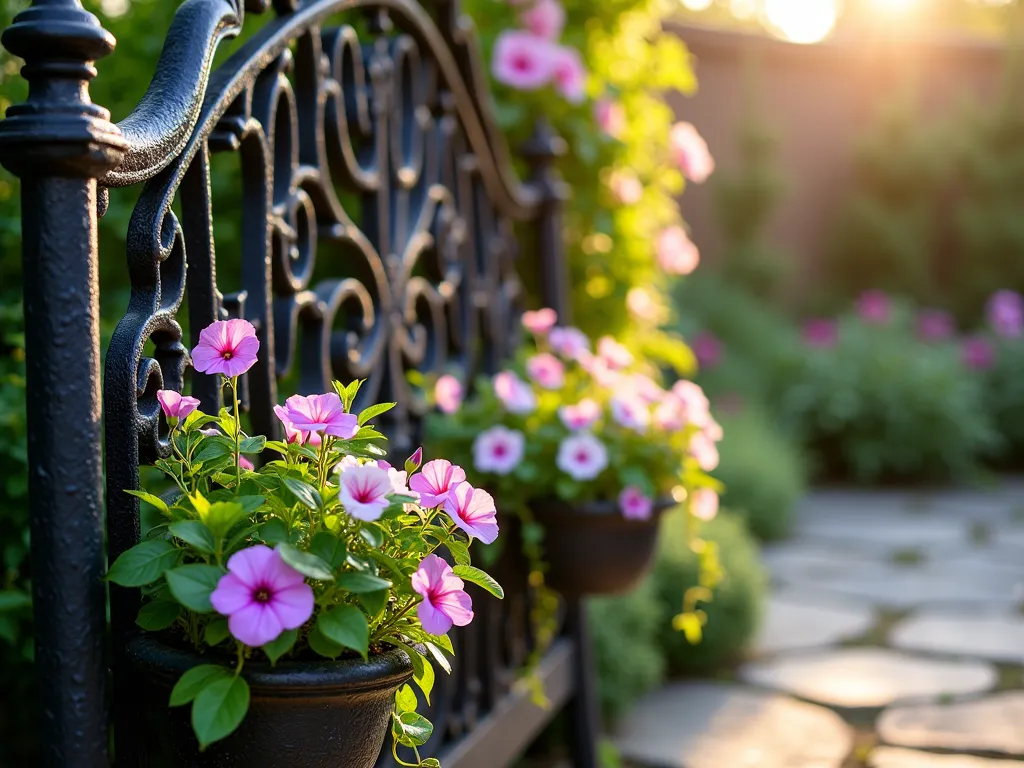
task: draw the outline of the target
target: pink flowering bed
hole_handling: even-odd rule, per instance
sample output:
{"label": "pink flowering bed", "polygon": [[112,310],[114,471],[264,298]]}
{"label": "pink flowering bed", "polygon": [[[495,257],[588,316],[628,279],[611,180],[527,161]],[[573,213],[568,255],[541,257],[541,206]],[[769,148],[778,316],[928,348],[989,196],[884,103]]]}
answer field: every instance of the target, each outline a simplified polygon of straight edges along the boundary
{"label": "pink flowering bed", "polygon": [[[396,468],[384,460],[384,437],[367,423],[393,406],[387,402],[352,413],[359,381],[323,394],[290,397],[276,409],[285,438],[282,442],[245,434],[238,417],[237,379],[257,360],[259,344],[252,325],[242,319],[218,322],[203,330],[191,358],[197,370],[221,377],[233,407],[216,415],[200,412],[198,400],[166,389],[156,394],[170,428],[171,457],[156,464],[177,489],[172,498],[128,490],[156,508],[161,520],[139,544],[120,555],[110,568],[108,580],[123,587],[142,588],[145,597],[136,623],[170,645],[205,653],[207,661],[185,672],[171,693],[170,706],[192,705],[192,725],[201,747],[229,736],[245,718],[250,692],[242,671],[250,660],[366,658],[387,648],[403,648],[411,657],[415,682],[429,698],[436,664],[451,671],[443,651],[453,652],[448,630],[473,621],[473,604],[464,582],[473,582],[500,599],[503,590],[487,574],[471,565],[469,547],[474,540],[493,544],[499,533],[494,497],[468,482],[464,469],[442,458],[422,463],[422,449]],[[414,750],[430,736],[431,724],[415,711],[417,699],[407,685],[397,692],[392,725],[395,743]],[[451,555],[454,567],[435,553],[442,547]],[[277,454],[256,470],[256,457]]]}
{"label": "pink flowering bed", "polygon": [[[698,378],[722,410],[768,409],[781,433],[798,439],[806,448],[820,478],[864,483],[921,481],[946,482],[970,480],[984,467],[1019,466],[1024,452],[1024,338],[1024,298],[1009,290],[997,291],[986,304],[984,324],[973,329],[961,327],[949,313],[938,308],[916,307],[878,290],[865,291],[848,311],[836,317],[813,317],[795,325],[767,307],[702,277],[680,295],[692,313],[688,329],[705,341],[695,346],[703,361]],[[702,292],[708,304],[729,307],[729,315],[700,305]]]}

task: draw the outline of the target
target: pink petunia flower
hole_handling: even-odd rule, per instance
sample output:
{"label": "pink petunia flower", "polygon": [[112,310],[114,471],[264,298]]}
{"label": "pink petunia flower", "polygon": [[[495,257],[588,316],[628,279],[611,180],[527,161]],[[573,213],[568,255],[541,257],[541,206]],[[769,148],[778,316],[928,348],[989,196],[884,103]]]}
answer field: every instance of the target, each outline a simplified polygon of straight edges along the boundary
{"label": "pink petunia flower", "polygon": [[558,0],[536,0],[533,7],[522,13],[521,18],[523,25],[531,34],[548,41],[556,41],[561,35],[566,19],[565,9]]}
{"label": "pink petunia flower", "polygon": [[409,486],[420,494],[422,507],[433,508],[443,505],[447,500],[451,491],[466,480],[465,471],[460,467],[445,459],[435,459],[423,465],[422,470],[410,477]]}
{"label": "pink petunia flower", "polygon": [[610,368],[617,370],[627,367],[632,364],[634,360],[633,356],[626,347],[618,342],[612,336],[603,336],[598,343],[598,353],[601,358],[607,362]]}
{"label": "pink petunia flower", "polygon": [[156,392],[156,397],[164,413],[167,418],[184,419],[198,408],[200,401],[196,398],[182,395],[178,392],[173,390],[164,390],[162,389]]}
{"label": "pink petunia flower", "polygon": [[706,141],[700,135],[692,124],[688,122],[678,122],[672,127],[669,137],[670,148],[677,164],[687,178],[691,181],[698,184],[703,183],[715,169],[715,162],[709,151]]}
{"label": "pink petunia flower", "polygon": [[619,102],[606,98],[601,98],[594,103],[594,117],[600,129],[613,138],[619,138],[626,127],[626,117],[625,110]]}
{"label": "pink petunia flower", "polygon": [[576,49],[565,46],[556,46],[553,56],[554,81],[556,90],[571,104],[580,104],[586,99],[586,81],[587,73],[579,53]]}
{"label": "pink petunia flower", "polygon": [[539,310],[524,312],[521,322],[524,328],[531,333],[538,336],[547,334],[555,325],[557,321],[557,314],[554,309],[544,308]]}
{"label": "pink petunia flower", "polygon": [[803,339],[810,346],[815,348],[826,349],[834,347],[837,341],[838,334],[836,324],[833,320],[825,318],[814,318],[806,322],[803,328]]}
{"label": "pink petunia flower", "polygon": [[284,426],[285,432],[285,438],[288,443],[298,443],[303,445],[307,444],[314,447],[318,447],[322,444],[322,439],[320,434],[316,432],[302,431],[295,428],[288,411],[285,406],[279,405],[275,405],[273,409],[275,413]]}
{"label": "pink petunia flower", "polygon": [[652,499],[644,495],[640,489],[634,486],[628,486],[620,493],[618,501],[620,509],[624,517],[631,520],[649,520],[652,514],[654,505]]}
{"label": "pink petunia flower", "polygon": [[339,498],[346,512],[355,519],[368,522],[376,521],[390,504],[388,497],[393,491],[392,481],[387,471],[371,464],[350,467],[341,473],[339,481]]}
{"label": "pink petunia flower", "polygon": [[724,436],[724,431],[720,424],[711,416],[709,415],[707,422],[703,425],[702,430],[707,437],[714,442],[718,442],[722,440]]}
{"label": "pink petunia flower", "polygon": [[574,431],[589,429],[601,415],[601,407],[598,402],[590,398],[586,398],[574,405],[561,406],[558,411],[558,415],[567,429]]}
{"label": "pink petunia flower", "polygon": [[536,397],[532,389],[528,384],[517,377],[515,373],[508,371],[504,371],[495,376],[493,382],[495,393],[504,406],[510,413],[523,415],[533,412],[536,408]]}
{"label": "pink petunia flower", "polygon": [[495,43],[492,65],[493,76],[500,82],[520,90],[536,90],[548,84],[555,75],[555,46],[548,41],[527,32],[506,30],[499,35]]}
{"label": "pink petunia flower", "polygon": [[304,432],[315,432],[346,439],[353,438],[359,429],[357,415],[345,413],[342,401],[335,392],[306,396],[294,395],[286,399],[284,407],[294,429]]}
{"label": "pink petunia flower", "polygon": [[542,353],[531,357],[526,362],[527,373],[534,382],[543,388],[551,390],[560,389],[564,383],[564,364],[552,354]]}
{"label": "pink petunia flower", "polygon": [[499,532],[496,517],[496,507],[492,496],[482,489],[472,487],[469,483],[461,483],[449,494],[443,508],[456,525],[470,536],[478,539],[486,544],[492,544],[496,539]]}
{"label": "pink petunia flower", "polygon": [[226,321],[216,321],[200,332],[200,341],[191,353],[194,368],[200,372],[211,374],[219,373],[229,378],[236,377],[249,370],[256,361],[260,345],[254,326],[246,320],[234,319]]}
{"label": "pink petunia flower", "polygon": [[300,627],[310,618],[314,608],[314,593],[301,574],[283,561],[279,552],[263,545],[256,545],[239,551],[232,555],[227,562],[228,573],[221,577],[210,596],[210,602],[218,613],[228,616],[229,630],[236,639],[251,647],[259,647],[276,639],[283,631]]}
{"label": "pink petunia flower", "polygon": [[685,411],[681,402],[673,396],[669,396],[657,405],[654,411],[653,418],[654,425],[659,431],[672,432],[682,429],[686,424]]}
{"label": "pink petunia flower", "polygon": [[415,499],[420,500],[420,494],[412,489],[408,486],[408,472],[404,470],[400,470],[394,467],[388,462],[384,460],[378,460],[376,463],[377,467],[387,472],[389,480],[391,484],[392,493],[402,495],[414,497]]}
{"label": "pink petunia flower", "polygon": [[1018,337],[1024,328],[1024,299],[1016,292],[1004,289],[993,294],[986,306],[986,314],[990,326],[1000,337]]}
{"label": "pink petunia flower", "polygon": [[653,323],[658,322],[663,313],[657,302],[646,289],[635,286],[628,291],[626,299],[627,308],[632,315],[640,320]]}
{"label": "pink petunia flower", "polygon": [[549,333],[549,344],[555,352],[565,358],[574,360],[578,359],[590,350],[590,340],[582,331],[574,327],[555,327]]}
{"label": "pink petunia flower", "polygon": [[577,433],[566,438],[560,443],[556,458],[556,466],[577,481],[591,480],[599,475],[608,465],[608,455],[606,447],[595,437],[588,433]]}
{"label": "pink petunia flower", "polygon": [[986,338],[979,336],[964,339],[962,346],[962,361],[970,369],[982,371],[991,368],[995,361],[995,351],[993,346]]}
{"label": "pink petunia flower", "polygon": [[692,343],[692,349],[700,367],[704,369],[711,369],[715,367],[721,362],[723,355],[723,344],[715,335],[708,331],[702,331],[695,336]]}
{"label": "pink petunia flower", "polygon": [[691,492],[689,508],[692,514],[699,519],[706,522],[712,520],[717,514],[719,507],[719,496],[715,491],[709,488],[701,488]]}
{"label": "pink petunia flower", "polygon": [[473,444],[474,465],[477,470],[502,475],[506,475],[513,471],[522,460],[525,452],[525,438],[522,432],[497,425],[479,434]]}
{"label": "pink petunia flower", "polygon": [[700,261],[699,251],[696,245],[692,242],[684,228],[678,225],[669,227],[661,231],[657,237],[655,245],[656,253],[659,265],[667,274],[680,275],[688,275],[696,269]]}
{"label": "pink petunia flower", "polygon": [[615,388],[623,384],[624,374],[620,373],[608,360],[600,356],[590,356],[581,359],[580,364],[583,369],[592,376],[595,382],[601,387],[609,389]]}
{"label": "pink petunia flower", "polygon": [[472,601],[470,595],[464,591],[464,581],[455,575],[450,565],[436,555],[432,554],[424,558],[411,578],[412,588],[424,598],[417,606],[417,613],[424,631],[430,634],[439,636],[446,634],[453,626],[466,626],[473,620]]}
{"label": "pink petunia flower", "polygon": [[868,290],[861,294],[857,302],[857,313],[864,322],[872,324],[884,324],[888,322],[892,308],[890,299],[885,292],[878,290]]}
{"label": "pink petunia flower", "polygon": [[672,394],[676,397],[683,408],[686,420],[698,426],[704,426],[710,418],[710,402],[699,385],[691,381],[685,380],[678,380],[672,388]]}
{"label": "pink petunia flower", "polygon": [[613,419],[622,426],[642,434],[647,432],[651,417],[648,405],[641,399],[630,393],[619,393],[612,397],[610,404],[610,409]]}
{"label": "pink petunia flower", "polygon": [[717,468],[719,461],[719,452],[717,447],[709,435],[703,432],[698,432],[691,436],[689,447],[689,454],[696,459],[699,467],[706,472],[710,472]]}
{"label": "pink petunia flower", "polygon": [[937,341],[942,341],[950,338],[955,331],[955,324],[951,315],[943,310],[923,310],[917,314],[916,325],[916,332],[919,339],[926,342]]}
{"label": "pink petunia flower", "polygon": [[608,183],[611,191],[616,200],[623,205],[631,205],[640,201],[643,195],[643,185],[635,174],[625,171],[617,170],[610,175]]}
{"label": "pink petunia flower", "polygon": [[452,375],[446,374],[439,377],[435,384],[434,391],[434,398],[437,406],[444,414],[452,414],[458,411],[463,401],[463,388],[460,382]]}
{"label": "pink petunia flower", "polygon": [[248,459],[243,455],[240,454],[238,458],[238,466],[242,469],[248,471],[254,471],[255,469],[254,464]]}
{"label": "pink petunia flower", "polygon": [[625,384],[634,395],[650,405],[660,402],[667,394],[661,386],[649,376],[640,372],[636,372],[626,377]]}

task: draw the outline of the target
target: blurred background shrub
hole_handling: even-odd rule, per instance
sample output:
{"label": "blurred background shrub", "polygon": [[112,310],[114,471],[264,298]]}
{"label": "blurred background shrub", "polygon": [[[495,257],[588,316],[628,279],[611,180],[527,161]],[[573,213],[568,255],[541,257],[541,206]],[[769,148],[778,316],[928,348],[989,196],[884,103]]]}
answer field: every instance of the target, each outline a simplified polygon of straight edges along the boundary
{"label": "blurred background shrub", "polygon": [[807,465],[799,443],[781,430],[761,404],[740,405],[736,412],[721,411],[720,419],[725,435],[720,445],[720,464],[714,475],[726,485],[722,502],[738,516],[744,519],[751,533],[761,541],[771,541],[785,538],[790,532],[796,506],[807,489]]}
{"label": "blurred background shrub", "polygon": [[740,516],[724,511],[701,528],[701,539],[717,544],[724,578],[715,589],[712,601],[698,606],[708,614],[701,643],[691,644],[683,634],[672,628],[672,618],[680,612],[685,590],[698,585],[699,558],[690,548],[685,529],[686,519],[680,508],[665,514],[658,554],[651,578],[660,614],[657,624],[659,642],[666,659],[668,671],[673,674],[693,673],[710,674],[738,660],[754,638],[760,621],[767,584],[767,575],[759,559],[758,545]]}

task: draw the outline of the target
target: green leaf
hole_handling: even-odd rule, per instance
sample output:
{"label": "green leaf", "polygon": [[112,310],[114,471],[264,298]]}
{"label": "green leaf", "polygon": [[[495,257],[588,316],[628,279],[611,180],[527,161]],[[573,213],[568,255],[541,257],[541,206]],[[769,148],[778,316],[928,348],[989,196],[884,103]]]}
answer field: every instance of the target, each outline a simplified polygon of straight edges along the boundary
{"label": "green leaf", "polygon": [[205,554],[212,554],[216,548],[216,542],[211,531],[203,522],[196,520],[184,520],[171,523],[169,529],[171,535],[181,540],[195,549]]}
{"label": "green leaf", "polygon": [[286,523],[282,520],[278,518],[274,518],[259,527],[259,538],[264,542],[273,545],[289,542],[289,532]]}
{"label": "green leaf", "polygon": [[206,462],[234,453],[234,446],[233,442],[222,436],[209,436],[203,443],[203,448],[194,456],[194,461],[199,462]]}
{"label": "green leaf", "polygon": [[499,599],[503,599],[504,595],[502,587],[489,575],[483,571],[475,567],[468,565],[456,565],[453,569],[455,574],[464,580],[477,585]]}
{"label": "green leaf", "polygon": [[464,565],[468,566],[471,561],[468,544],[460,540],[452,538],[445,542],[446,547],[452,556],[458,566]]}
{"label": "green leaf", "polygon": [[220,566],[201,564],[188,564],[165,572],[165,576],[169,589],[176,600],[187,608],[200,613],[208,613],[213,611],[213,607],[210,602],[210,595],[216,587],[219,580],[227,571]]}
{"label": "green leaf", "polygon": [[167,569],[173,567],[178,560],[179,552],[171,543],[163,539],[153,539],[142,542],[121,554],[110,568],[105,578],[109,581],[124,587],[140,587],[157,581]]}
{"label": "green leaf", "polygon": [[378,550],[372,550],[368,552],[369,557],[392,572],[393,574],[401,579],[405,574],[402,569],[400,564],[397,560],[386,555]]}
{"label": "green leaf", "polygon": [[348,591],[356,594],[360,594],[388,589],[392,586],[392,582],[382,578],[368,574],[357,572],[346,572],[337,577],[337,585]]}
{"label": "green leaf", "polygon": [[283,480],[284,485],[288,488],[298,501],[311,510],[317,510],[322,508],[323,504],[319,493],[315,487],[297,478],[285,477]]}
{"label": "green leaf", "polygon": [[229,670],[221,666],[212,664],[203,664],[187,670],[177,682],[171,692],[169,703],[171,707],[180,706],[191,702],[205,686],[219,679],[226,677],[230,674]]}
{"label": "green leaf", "polygon": [[242,495],[234,498],[233,501],[241,505],[247,516],[250,515],[258,510],[265,503],[265,497],[261,495]]}
{"label": "green leaf", "polygon": [[333,659],[340,655],[343,651],[344,647],[324,636],[317,626],[307,635],[307,641],[314,652],[322,656]]}
{"label": "green leaf", "polygon": [[333,569],[340,567],[345,561],[347,553],[345,542],[330,532],[321,531],[313,536],[309,548],[310,553],[319,557]]}
{"label": "green leaf", "polygon": [[358,424],[361,426],[373,418],[382,414],[390,410],[398,404],[390,401],[390,403],[383,403],[372,405],[360,412],[358,416]]}
{"label": "green leaf", "polygon": [[247,517],[246,511],[241,504],[234,502],[217,502],[211,505],[205,519],[206,524],[217,538],[223,538],[239,522]]}
{"label": "green leaf", "polygon": [[435,638],[435,641],[438,646],[454,656],[454,649],[451,640],[447,634],[445,635],[431,635],[431,637]]}
{"label": "green leaf", "polygon": [[297,571],[305,576],[322,581],[330,581],[334,580],[332,569],[326,561],[316,555],[298,549],[287,543],[280,543],[276,548],[285,562]]}
{"label": "green leaf", "polygon": [[192,726],[202,749],[232,733],[244,718],[249,706],[250,692],[247,682],[241,677],[227,677],[215,681],[202,688],[195,698],[192,710]]}
{"label": "green leaf", "polygon": [[425,758],[419,763],[419,768],[442,768],[442,764],[440,762],[437,758]]}
{"label": "green leaf", "polygon": [[338,644],[356,651],[366,660],[368,653],[369,629],[366,617],[361,610],[353,606],[343,605],[331,609],[321,614],[316,625],[326,638]]}
{"label": "green leaf", "polygon": [[429,705],[430,699],[430,695],[434,686],[435,680],[435,672],[432,664],[425,659],[422,659],[422,668],[420,672],[414,671],[414,681],[423,692]]}
{"label": "green leaf", "polygon": [[393,717],[393,733],[396,740],[399,744],[409,747],[420,747],[428,741],[433,731],[433,726],[426,718],[415,712],[407,711]]}
{"label": "green leaf", "polygon": [[213,646],[219,645],[222,642],[230,635],[230,632],[227,618],[219,617],[210,621],[206,626],[204,633],[204,640],[208,645]]}
{"label": "green leaf", "polygon": [[363,593],[359,594],[359,600],[370,617],[376,617],[382,612],[387,604],[390,592],[385,589],[380,589],[382,590]]}
{"label": "green leaf", "polygon": [[362,537],[372,549],[380,549],[383,545],[384,538],[382,529],[378,525],[371,523],[363,523],[360,527],[359,532]]}
{"label": "green leaf", "polygon": [[186,431],[203,427],[207,424],[219,421],[216,417],[206,414],[198,410],[189,414],[186,418],[182,428]]}
{"label": "green leaf", "polygon": [[32,602],[30,595],[28,593],[17,590],[5,590],[0,592],[0,613],[19,609],[31,606]]}
{"label": "green leaf", "polygon": [[240,441],[240,453],[247,454],[258,454],[262,452],[266,445],[267,441],[265,437],[261,435],[260,436],[248,437]]}
{"label": "green leaf", "polygon": [[424,644],[432,656],[447,674],[452,674],[452,669],[450,662],[436,645],[430,642],[425,642]]}
{"label": "green leaf", "polygon": [[268,657],[273,667],[279,658],[292,649],[298,637],[298,632],[295,628],[290,630],[286,630],[273,641],[262,646],[262,648]]}
{"label": "green leaf", "polygon": [[418,704],[417,696],[413,690],[408,684],[404,684],[396,693],[395,700],[396,709],[400,712],[407,711],[415,711]]}
{"label": "green leaf", "polygon": [[179,615],[181,606],[177,603],[166,600],[156,600],[145,603],[140,609],[136,621],[137,626],[148,631],[159,631],[165,629],[173,624]]}
{"label": "green leaf", "polygon": [[142,500],[156,508],[162,513],[166,515],[169,511],[168,505],[162,499],[155,495],[144,491],[129,490],[125,490],[126,493]]}

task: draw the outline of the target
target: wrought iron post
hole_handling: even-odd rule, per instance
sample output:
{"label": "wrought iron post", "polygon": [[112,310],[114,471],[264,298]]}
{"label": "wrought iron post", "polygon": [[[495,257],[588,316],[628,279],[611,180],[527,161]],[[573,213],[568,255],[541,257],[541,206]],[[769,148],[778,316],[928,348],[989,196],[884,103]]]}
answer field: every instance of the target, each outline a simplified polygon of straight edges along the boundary
{"label": "wrought iron post", "polygon": [[571,324],[571,296],[569,270],[564,247],[561,208],[570,195],[568,187],[555,167],[555,161],[567,152],[565,140],[557,135],[548,122],[542,119],[535,124],[534,133],[521,150],[530,167],[529,183],[537,190],[540,200],[535,226],[537,255],[535,265],[539,272],[541,297],[543,305],[557,310],[560,324]]}
{"label": "wrought iron post", "polygon": [[77,0],[36,0],[1,37],[6,48],[26,61],[21,73],[31,85],[27,102],[10,107],[0,127],[0,163],[21,178],[27,377],[27,410],[33,589],[36,638],[36,664],[43,707],[42,722],[43,765],[80,768],[108,767],[105,631],[105,607],[101,473],[101,425],[97,226],[97,178],[119,165],[125,145],[119,129],[109,121],[109,113],[89,99],[89,82],[97,74],[92,62],[114,50],[115,40]]}

